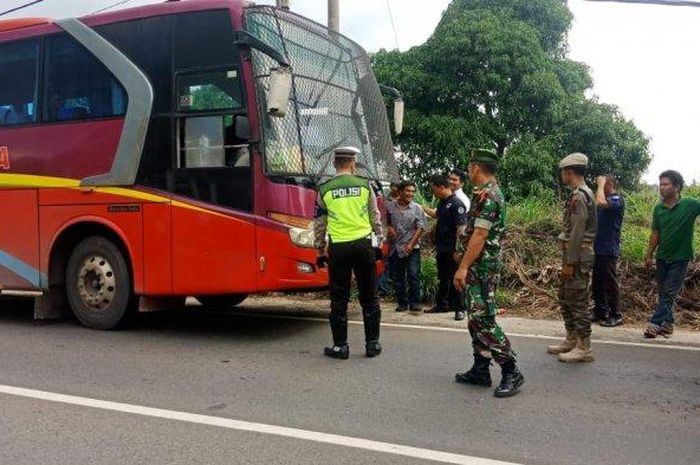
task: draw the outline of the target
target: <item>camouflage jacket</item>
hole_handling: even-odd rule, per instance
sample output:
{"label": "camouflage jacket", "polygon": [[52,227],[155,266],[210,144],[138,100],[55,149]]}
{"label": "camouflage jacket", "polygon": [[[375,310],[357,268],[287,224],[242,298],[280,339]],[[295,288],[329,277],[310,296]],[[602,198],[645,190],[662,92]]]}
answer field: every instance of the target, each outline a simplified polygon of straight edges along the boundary
{"label": "camouflage jacket", "polygon": [[563,230],[558,239],[565,243],[564,263],[569,264],[575,264],[580,261],[582,248],[586,244],[591,245],[596,237],[597,227],[597,220],[596,207],[593,193],[585,183],[571,191],[571,193],[566,202],[563,218]]}
{"label": "camouflage jacket", "polygon": [[504,197],[495,179],[483,185],[474,188],[471,200],[471,204],[468,214],[468,221],[463,233],[462,243],[466,247],[476,228],[488,230],[488,235],[480,256],[473,266],[476,270],[492,272],[500,270],[501,248],[505,233],[506,205]]}

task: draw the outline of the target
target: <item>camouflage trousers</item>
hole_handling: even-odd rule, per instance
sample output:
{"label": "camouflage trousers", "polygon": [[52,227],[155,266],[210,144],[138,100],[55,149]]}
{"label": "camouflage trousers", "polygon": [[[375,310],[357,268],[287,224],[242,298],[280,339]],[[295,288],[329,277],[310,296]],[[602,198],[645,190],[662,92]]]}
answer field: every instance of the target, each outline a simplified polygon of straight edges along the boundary
{"label": "camouflage trousers", "polygon": [[591,336],[591,316],[589,308],[591,278],[593,262],[593,256],[589,254],[582,254],[581,261],[575,265],[574,273],[573,277],[566,280],[562,279],[559,291],[559,303],[566,330],[576,333],[580,337],[585,338]]}
{"label": "camouflage trousers", "polygon": [[515,361],[516,354],[511,347],[511,343],[496,321],[497,307],[495,294],[499,278],[498,272],[488,267],[480,267],[481,263],[476,265],[470,272],[468,286],[466,290],[467,308],[469,319],[468,327],[474,352],[493,359],[501,365],[510,361]]}

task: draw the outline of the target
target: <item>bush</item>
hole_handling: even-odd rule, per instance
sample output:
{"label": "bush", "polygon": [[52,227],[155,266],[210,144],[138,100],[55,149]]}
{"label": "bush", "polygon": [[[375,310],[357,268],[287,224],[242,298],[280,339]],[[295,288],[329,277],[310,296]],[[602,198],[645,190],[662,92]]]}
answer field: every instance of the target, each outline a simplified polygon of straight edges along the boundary
{"label": "bush", "polygon": [[432,255],[428,255],[424,252],[422,257],[421,268],[421,284],[422,298],[423,302],[427,302],[430,303],[435,301],[437,295],[439,282],[436,261],[435,257]]}
{"label": "bush", "polygon": [[562,203],[555,198],[553,194],[549,193],[538,196],[531,196],[509,204],[507,204],[507,228],[512,227],[522,228],[528,230],[536,230],[540,232],[549,232],[553,233],[561,228],[562,210],[561,212]]}

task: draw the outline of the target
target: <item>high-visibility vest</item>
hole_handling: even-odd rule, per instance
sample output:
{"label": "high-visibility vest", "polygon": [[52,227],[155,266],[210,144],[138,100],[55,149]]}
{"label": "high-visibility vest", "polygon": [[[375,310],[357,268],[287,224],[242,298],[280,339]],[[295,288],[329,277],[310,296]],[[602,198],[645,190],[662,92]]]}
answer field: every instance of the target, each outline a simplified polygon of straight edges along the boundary
{"label": "high-visibility vest", "polygon": [[371,187],[368,180],[354,175],[341,175],[333,178],[320,186],[320,195],[326,206],[328,221],[327,231],[332,243],[342,243],[356,240],[370,236],[372,231],[368,207]]}

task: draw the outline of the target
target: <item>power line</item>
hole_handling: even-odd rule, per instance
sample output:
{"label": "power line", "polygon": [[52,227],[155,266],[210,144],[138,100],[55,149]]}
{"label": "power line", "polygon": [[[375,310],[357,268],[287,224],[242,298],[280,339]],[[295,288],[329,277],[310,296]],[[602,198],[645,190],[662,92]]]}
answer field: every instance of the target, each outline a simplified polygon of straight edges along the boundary
{"label": "power line", "polygon": [[39,3],[43,1],[44,0],[34,0],[30,2],[20,6],[18,6],[2,12],[0,12],[0,16],[2,16],[22,9]]}
{"label": "power line", "polygon": [[90,15],[98,14],[99,13],[113,8],[127,3],[133,1],[131,0],[122,0],[108,6],[92,12]]}
{"label": "power line", "polygon": [[396,44],[398,50],[400,50],[400,47],[397,33],[393,17],[389,0],[386,0],[386,3],[393,32]]}
{"label": "power line", "polygon": [[655,5],[670,6],[681,6],[696,7],[700,7],[700,2],[696,1],[678,0],[585,0],[591,2],[603,2],[622,3],[645,4]]}

